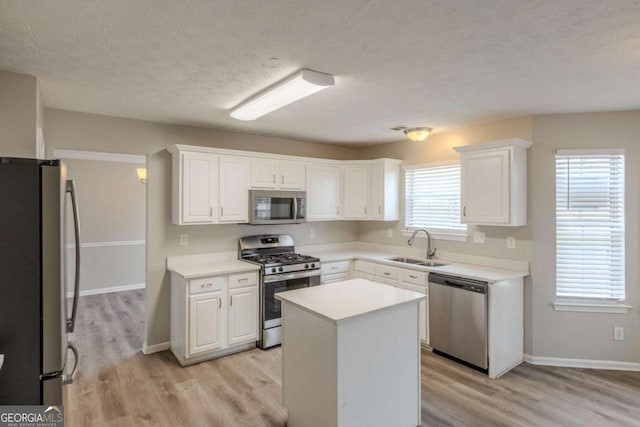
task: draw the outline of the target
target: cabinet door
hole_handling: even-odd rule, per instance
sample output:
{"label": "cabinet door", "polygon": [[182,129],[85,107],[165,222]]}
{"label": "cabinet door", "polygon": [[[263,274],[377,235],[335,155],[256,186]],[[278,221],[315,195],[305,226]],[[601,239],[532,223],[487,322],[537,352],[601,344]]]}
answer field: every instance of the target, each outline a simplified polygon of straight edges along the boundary
{"label": "cabinet door", "polygon": [[257,341],[258,337],[258,313],[259,309],[258,302],[258,289],[256,285],[250,287],[238,288],[229,290],[229,336],[228,341],[230,345],[253,341]]}
{"label": "cabinet door", "polygon": [[213,292],[189,296],[189,355],[193,355],[226,347],[225,337],[226,323],[223,313],[223,291],[215,291]]}
{"label": "cabinet door", "polygon": [[250,174],[250,163],[249,159],[241,157],[220,157],[219,161],[220,175],[220,185],[219,189],[220,195],[220,221],[229,222],[248,222],[248,194]]}
{"label": "cabinet door", "polygon": [[[424,343],[429,344],[428,314],[428,306],[426,300],[419,303],[419,332],[420,338]],[[412,291],[423,294],[427,293],[426,286],[415,285],[415,284],[404,282],[400,282],[399,286],[400,288]]]}
{"label": "cabinet door", "polygon": [[368,214],[368,177],[369,171],[367,166],[346,166],[344,169],[344,219],[366,219]]}
{"label": "cabinet door", "polygon": [[461,158],[461,193],[462,223],[501,224],[510,223],[510,167],[511,147],[492,150],[464,153]]}
{"label": "cabinet door", "polygon": [[182,157],[182,198],[181,202],[182,216],[182,223],[214,223],[217,212],[216,200],[217,190],[217,157],[201,153],[185,153]]}
{"label": "cabinet door", "polygon": [[306,187],[307,191],[307,220],[315,220],[340,219],[340,166],[308,164],[307,167],[307,183]]}
{"label": "cabinet door", "polygon": [[380,164],[374,164],[369,166],[369,199],[368,203],[369,207],[368,210],[370,219],[384,219],[384,207],[385,203],[384,196],[385,198],[384,190],[385,186],[384,165]]}
{"label": "cabinet door", "polygon": [[304,190],[305,186],[305,164],[301,162],[285,161],[281,161],[279,164],[279,180],[278,184],[280,189],[300,190]]}
{"label": "cabinet door", "polygon": [[253,159],[251,162],[251,188],[260,188],[273,189],[277,188],[278,170],[278,163],[276,160],[262,159]]}

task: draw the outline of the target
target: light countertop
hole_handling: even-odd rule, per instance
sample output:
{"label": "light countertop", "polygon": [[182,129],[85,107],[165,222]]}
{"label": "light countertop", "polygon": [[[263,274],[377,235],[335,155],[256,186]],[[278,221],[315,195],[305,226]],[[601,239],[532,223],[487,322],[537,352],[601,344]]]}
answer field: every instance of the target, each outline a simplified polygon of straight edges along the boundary
{"label": "light countertop", "polygon": [[429,267],[421,266],[389,260],[389,258],[398,257],[399,253],[392,253],[352,250],[345,250],[343,251],[315,251],[307,252],[304,254],[319,257],[322,263],[356,259],[389,265],[400,268],[419,271],[439,273],[479,280],[490,282],[495,282],[526,277],[528,273],[512,270],[503,269],[472,264],[453,262],[437,259],[437,261],[448,263],[448,265],[440,267]]}
{"label": "light countertop", "polygon": [[354,279],[320,286],[316,286],[277,293],[274,298],[282,301],[293,304],[303,309],[318,315],[336,323],[358,316],[399,305],[423,300],[427,297],[422,294],[377,283],[362,279]]}
{"label": "light countertop", "polygon": [[190,279],[200,277],[225,274],[230,274],[251,271],[256,271],[261,268],[256,264],[238,260],[236,252],[231,253],[207,254],[185,256],[167,257],[167,269],[181,276],[185,279]]}

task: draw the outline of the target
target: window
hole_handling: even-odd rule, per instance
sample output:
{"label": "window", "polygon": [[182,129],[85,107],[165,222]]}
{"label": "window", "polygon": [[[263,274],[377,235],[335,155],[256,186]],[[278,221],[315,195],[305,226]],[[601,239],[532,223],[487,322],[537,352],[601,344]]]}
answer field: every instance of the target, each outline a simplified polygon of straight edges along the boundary
{"label": "window", "polygon": [[460,224],[460,163],[446,165],[410,167],[405,170],[405,225],[406,229],[417,228],[425,228],[429,231],[441,235],[454,234],[466,236],[466,224]]}
{"label": "window", "polygon": [[620,150],[563,150],[556,153],[556,293],[558,297],[599,299],[604,300],[623,300],[625,296],[625,277],[624,180],[624,152]]}

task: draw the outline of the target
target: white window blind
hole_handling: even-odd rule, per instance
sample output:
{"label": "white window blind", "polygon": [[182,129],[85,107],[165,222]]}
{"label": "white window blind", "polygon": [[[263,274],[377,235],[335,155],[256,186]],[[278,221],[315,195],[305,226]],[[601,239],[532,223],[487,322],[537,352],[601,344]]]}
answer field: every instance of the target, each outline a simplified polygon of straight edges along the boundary
{"label": "white window blind", "polygon": [[453,234],[457,233],[462,234],[467,230],[466,224],[460,224],[460,164],[437,166],[425,166],[414,168],[407,168],[405,172],[405,228],[426,228],[430,231],[442,231]]}
{"label": "white window blind", "polygon": [[558,151],[556,158],[556,291],[557,297],[607,299],[623,300],[625,296],[625,276],[624,183],[624,154],[620,151],[568,151]]}

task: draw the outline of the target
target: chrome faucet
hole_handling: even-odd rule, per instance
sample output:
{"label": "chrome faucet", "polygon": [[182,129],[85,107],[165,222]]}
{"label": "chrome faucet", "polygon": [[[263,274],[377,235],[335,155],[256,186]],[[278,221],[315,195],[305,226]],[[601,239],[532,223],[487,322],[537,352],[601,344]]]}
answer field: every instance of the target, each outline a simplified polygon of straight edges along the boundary
{"label": "chrome faucet", "polygon": [[412,246],[414,242],[415,237],[418,233],[422,231],[423,232],[427,235],[426,258],[428,260],[430,260],[436,254],[437,248],[434,248],[432,251],[431,244],[431,237],[429,232],[425,229],[421,228],[414,231],[407,243],[410,246]]}

